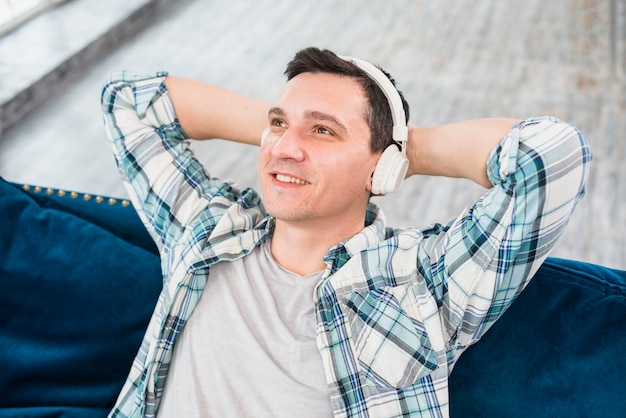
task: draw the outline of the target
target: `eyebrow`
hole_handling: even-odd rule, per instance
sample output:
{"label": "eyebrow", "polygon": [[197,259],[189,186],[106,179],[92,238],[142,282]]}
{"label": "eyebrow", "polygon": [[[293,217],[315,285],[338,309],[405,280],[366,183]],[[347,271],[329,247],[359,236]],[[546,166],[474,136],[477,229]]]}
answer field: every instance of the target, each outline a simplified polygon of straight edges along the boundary
{"label": "eyebrow", "polygon": [[[332,115],[323,112],[308,110],[310,111],[305,111],[304,116],[307,119],[326,121],[335,125],[340,129],[344,131],[348,131],[345,125]],[[286,112],[282,108],[278,107],[273,107],[269,109],[268,115],[275,115],[283,117],[286,116]]]}
{"label": "eyebrow", "polygon": [[271,107],[268,112],[268,115],[270,115],[274,114],[280,116],[284,116],[285,114],[285,113],[281,108],[277,107]]}

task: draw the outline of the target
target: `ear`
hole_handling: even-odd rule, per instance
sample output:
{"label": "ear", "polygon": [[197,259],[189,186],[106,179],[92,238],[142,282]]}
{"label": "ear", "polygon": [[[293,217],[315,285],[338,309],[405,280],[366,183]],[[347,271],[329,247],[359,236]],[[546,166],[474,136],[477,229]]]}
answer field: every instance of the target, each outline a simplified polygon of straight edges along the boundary
{"label": "ear", "polygon": [[373,169],[366,183],[366,190],[371,193],[372,190],[374,170]]}
{"label": "ear", "polygon": [[374,181],[374,177],[378,163],[382,154],[382,152],[378,152],[375,157],[376,158],[372,159],[372,164],[370,168],[370,174],[366,182],[366,190],[371,193],[374,186],[373,187]]}

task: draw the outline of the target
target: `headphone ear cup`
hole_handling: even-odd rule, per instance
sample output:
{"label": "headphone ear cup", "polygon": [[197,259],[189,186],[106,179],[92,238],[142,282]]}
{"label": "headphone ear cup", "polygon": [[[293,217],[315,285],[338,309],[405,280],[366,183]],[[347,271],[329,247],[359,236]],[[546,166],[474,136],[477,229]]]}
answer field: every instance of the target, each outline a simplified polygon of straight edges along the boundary
{"label": "headphone ear cup", "polygon": [[409,163],[408,160],[395,145],[389,145],[383,152],[377,163],[373,176],[372,183],[372,193],[376,195],[383,195],[397,191],[405,177],[407,172]]}
{"label": "headphone ear cup", "polygon": [[261,145],[263,145],[268,136],[270,132],[270,130],[269,128],[265,128],[262,134],[261,139]]}

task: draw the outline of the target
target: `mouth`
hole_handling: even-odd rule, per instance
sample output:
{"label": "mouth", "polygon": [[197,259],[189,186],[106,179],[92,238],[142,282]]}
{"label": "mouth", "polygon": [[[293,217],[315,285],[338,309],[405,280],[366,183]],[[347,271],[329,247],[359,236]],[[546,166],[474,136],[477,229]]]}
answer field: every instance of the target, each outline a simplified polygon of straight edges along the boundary
{"label": "mouth", "polygon": [[305,185],[310,184],[309,182],[298,178],[289,176],[282,174],[276,173],[274,176],[277,181],[284,183],[291,183],[301,185]]}

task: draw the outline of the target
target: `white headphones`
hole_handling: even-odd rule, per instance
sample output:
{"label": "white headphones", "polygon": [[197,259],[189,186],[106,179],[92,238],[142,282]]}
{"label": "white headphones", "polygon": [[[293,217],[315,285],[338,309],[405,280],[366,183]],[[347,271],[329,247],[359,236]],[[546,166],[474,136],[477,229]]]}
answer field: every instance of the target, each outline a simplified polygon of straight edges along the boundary
{"label": "white headphones", "polygon": [[[367,61],[352,57],[340,56],[344,60],[352,62],[365,72],[381,89],[388,100],[392,115],[393,125],[392,139],[401,146],[401,151],[394,145],[388,146],[381,154],[373,175],[372,186],[372,193],[376,195],[383,195],[397,191],[405,177],[409,164],[406,154],[406,144],[408,136],[408,129],[401,98],[395,87],[386,75],[379,69]],[[262,144],[269,133],[269,127],[263,131],[261,142]]]}
{"label": "white headphones", "polygon": [[357,58],[352,57],[342,56],[342,59],[352,62],[365,72],[369,77],[373,79],[383,92],[388,100],[392,115],[393,123],[392,139],[401,146],[401,151],[394,145],[388,146],[383,152],[378,162],[373,175],[372,188],[372,193],[376,195],[383,195],[397,191],[405,177],[410,163],[406,157],[406,144],[408,136],[408,128],[406,122],[406,118],[400,95],[390,80],[380,69],[368,62]]}

